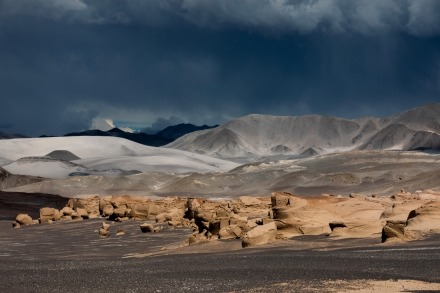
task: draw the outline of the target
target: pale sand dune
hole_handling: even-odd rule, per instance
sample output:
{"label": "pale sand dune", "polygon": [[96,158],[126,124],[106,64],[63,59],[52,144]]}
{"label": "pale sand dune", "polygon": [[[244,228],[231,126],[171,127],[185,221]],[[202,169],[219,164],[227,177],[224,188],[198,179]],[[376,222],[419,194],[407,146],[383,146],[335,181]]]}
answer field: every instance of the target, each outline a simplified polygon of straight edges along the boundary
{"label": "pale sand dune", "polygon": [[[14,174],[38,176],[55,179],[65,178],[72,173],[82,173],[100,175],[124,175],[116,170],[147,172],[165,172],[174,173],[197,172],[201,173],[210,172],[222,172],[235,168],[239,164],[228,161],[178,150],[145,146],[124,139],[113,137],[57,137],[53,138],[37,138],[0,140],[0,157],[5,158],[1,160],[7,164],[9,160],[19,160],[5,165],[3,168]],[[58,150],[63,150],[83,159],[69,162],[42,156]],[[19,159],[24,157],[41,157],[32,159]]]}
{"label": "pale sand dune", "polygon": [[0,167],[4,165],[6,165],[12,162],[11,160],[3,158],[0,157]]}

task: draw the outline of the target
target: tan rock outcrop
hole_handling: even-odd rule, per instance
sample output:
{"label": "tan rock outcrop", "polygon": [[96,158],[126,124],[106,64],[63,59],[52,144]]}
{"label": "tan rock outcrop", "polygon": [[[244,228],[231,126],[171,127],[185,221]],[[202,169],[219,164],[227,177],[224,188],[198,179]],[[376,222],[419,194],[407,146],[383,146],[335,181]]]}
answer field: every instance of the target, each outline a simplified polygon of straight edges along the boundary
{"label": "tan rock outcrop", "polygon": [[60,220],[63,215],[58,209],[47,207],[45,207],[40,209],[40,221],[43,222],[48,222],[46,221],[51,220],[55,221]]}
{"label": "tan rock outcrop", "polygon": [[82,208],[76,207],[75,210],[77,216],[82,218],[84,219],[88,219],[89,217],[89,215],[86,209],[84,208]]}
{"label": "tan rock outcrop", "polygon": [[386,225],[383,227],[382,236],[382,242],[393,242],[400,241],[404,240],[405,236],[405,231],[406,221],[390,220],[392,221],[387,221]]}
{"label": "tan rock outcrop", "polygon": [[168,221],[172,221],[172,216],[167,213],[161,213],[159,214],[155,217],[156,223],[163,223]]}
{"label": "tan rock outcrop", "polygon": [[140,228],[143,233],[152,232],[154,231],[154,226],[152,224],[148,223],[144,223],[140,225]]}
{"label": "tan rock outcrop", "polygon": [[426,204],[415,210],[410,219],[408,219],[407,224],[405,228],[405,238],[409,240],[422,238],[430,234],[440,233],[440,201],[433,201]]}
{"label": "tan rock outcrop", "polygon": [[72,216],[73,212],[74,213],[73,209],[68,206],[64,207],[60,212],[64,215],[62,216]]}
{"label": "tan rock outcrop", "polygon": [[242,240],[242,247],[246,247],[266,244],[274,242],[276,240],[277,232],[277,227],[274,222],[264,225],[260,225],[247,232],[243,237]]}
{"label": "tan rock outcrop", "polygon": [[101,228],[99,230],[99,236],[102,237],[109,237],[110,235],[109,228],[110,230],[110,225],[104,222],[103,221]]}
{"label": "tan rock outcrop", "polygon": [[112,205],[110,204],[105,205],[102,209],[102,216],[107,217],[112,216],[114,213],[114,209]]}
{"label": "tan rock outcrop", "polygon": [[237,225],[230,225],[220,229],[218,233],[220,239],[237,239],[243,236],[243,230]]}
{"label": "tan rock outcrop", "polygon": [[79,208],[85,210],[87,214],[96,215],[100,215],[100,206],[101,200],[98,196],[94,195],[90,195],[90,196],[82,198],[70,199],[68,205],[70,207],[75,210]]}
{"label": "tan rock outcrop", "polygon": [[115,207],[113,211],[116,216],[121,218],[126,216],[127,212],[127,205],[125,204],[121,204],[116,207]]}
{"label": "tan rock outcrop", "polygon": [[[247,196],[229,200],[213,200],[202,198],[191,198],[169,197],[155,200],[143,197],[117,196],[108,196],[101,198],[93,196],[69,200],[69,204],[60,211],[52,208],[41,208],[40,213],[40,222],[48,222],[63,219],[81,220],[97,217],[101,215],[112,221],[122,222],[132,219],[154,220],[158,223],[167,223],[169,228],[185,226],[191,228],[195,234],[190,236],[189,243],[193,244],[216,239],[230,239],[241,238],[243,247],[268,243],[276,238],[283,239],[299,235],[327,235],[331,237],[376,237],[384,242],[413,240],[434,233],[440,233],[440,192],[428,190],[420,191],[414,193],[402,192],[389,197],[381,196],[367,196],[359,194],[352,194],[348,197],[334,196],[299,197],[287,192],[274,192],[270,198],[266,197],[255,198]],[[140,225],[141,231],[158,232],[163,225],[145,224]],[[99,232],[99,236],[106,237],[110,235],[108,226],[104,223]],[[21,224],[17,216],[16,226]],[[27,223],[34,222],[31,218]]]}
{"label": "tan rock outcrop", "polygon": [[136,204],[132,205],[131,210],[129,214],[130,217],[133,218],[141,220],[145,220],[149,218],[149,204],[147,203],[138,203],[140,204]]}
{"label": "tan rock outcrop", "polygon": [[33,219],[27,214],[18,214],[15,220],[18,224],[23,225],[29,225],[33,224]]}
{"label": "tan rock outcrop", "polygon": [[367,201],[363,196],[355,196],[348,198],[326,197],[304,198],[300,198],[288,193],[273,193],[271,198],[273,206],[273,217],[279,231],[286,237],[290,237],[298,235],[328,235],[340,237],[381,237],[384,222],[379,219],[385,208],[384,204],[380,202]]}

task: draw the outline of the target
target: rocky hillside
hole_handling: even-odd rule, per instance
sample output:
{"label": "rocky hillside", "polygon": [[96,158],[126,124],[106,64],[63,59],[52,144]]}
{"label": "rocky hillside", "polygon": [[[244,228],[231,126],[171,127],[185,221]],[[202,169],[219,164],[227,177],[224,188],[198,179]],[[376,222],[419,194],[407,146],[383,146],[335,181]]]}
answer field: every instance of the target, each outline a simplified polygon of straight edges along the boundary
{"label": "rocky hillside", "polygon": [[385,118],[365,117],[352,120],[334,117],[314,115],[302,116],[288,116],[250,115],[232,120],[216,128],[190,133],[167,145],[167,147],[173,148],[230,159],[238,159],[251,161],[257,158],[284,155],[299,156],[297,155],[308,156],[318,154],[360,149],[375,150],[440,150],[440,104],[430,104]]}

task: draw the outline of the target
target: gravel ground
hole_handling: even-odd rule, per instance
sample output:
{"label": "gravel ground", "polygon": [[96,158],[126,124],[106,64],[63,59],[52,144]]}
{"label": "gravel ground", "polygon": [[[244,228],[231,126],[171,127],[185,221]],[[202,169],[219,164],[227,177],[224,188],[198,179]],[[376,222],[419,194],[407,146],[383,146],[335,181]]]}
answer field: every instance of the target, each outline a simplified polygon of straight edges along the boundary
{"label": "gravel ground", "polygon": [[[99,238],[97,232],[102,220],[96,219],[79,222],[46,224],[12,229],[9,222],[0,221],[0,276],[1,292],[208,292],[334,292],[370,287],[372,281],[387,280],[396,285],[388,292],[409,292],[396,280],[418,280],[430,283],[440,283],[440,237],[405,244],[387,245],[375,244],[371,241],[350,240],[332,241],[317,237],[307,237],[286,241],[270,246],[240,250],[238,241],[217,241],[212,244],[197,245],[188,247],[183,246],[190,231],[186,229],[165,230],[156,234],[144,234],[140,232],[139,222],[131,221],[113,224],[110,231],[124,230],[126,234],[122,236],[113,235],[108,238]],[[414,288],[426,288],[417,283]],[[433,290],[424,292],[440,292]]]}

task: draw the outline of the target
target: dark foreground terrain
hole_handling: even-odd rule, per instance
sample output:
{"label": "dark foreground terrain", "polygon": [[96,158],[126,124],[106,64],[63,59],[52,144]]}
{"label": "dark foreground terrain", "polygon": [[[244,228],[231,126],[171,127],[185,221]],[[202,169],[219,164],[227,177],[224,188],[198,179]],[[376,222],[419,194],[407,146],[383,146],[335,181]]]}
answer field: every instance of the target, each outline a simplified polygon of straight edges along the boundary
{"label": "dark foreground terrain", "polygon": [[[7,292],[298,292],[348,292],[361,289],[365,292],[439,292],[440,275],[440,237],[397,245],[384,245],[372,240],[330,240],[324,237],[306,237],[283,241],[274,245],[242,250],[238,241],[217,241],[191,246],[184,246],[190,230],[165,228],[161,233],[143,234],[139,228],[140,222],[132,221],[112,224],[110,238],[99,238],[98,231],[103,219],[76,222],[61,222],[28,226],[13,230],[9,221],[0,221],[0,292]],[[125,230],[125,235],[115,236],[117,230]]]}
{"label": "dark foreground terrain", "polygon": [[39,217],[39,209],[43,207],[50,206],[59,209],[67,205],[68,199],[60,196],[51,194],[35,193],[7,192],[0,191],[0,220],[15,220],[16,216],[20,213],[25,213],[29,215],[35,219]]}

